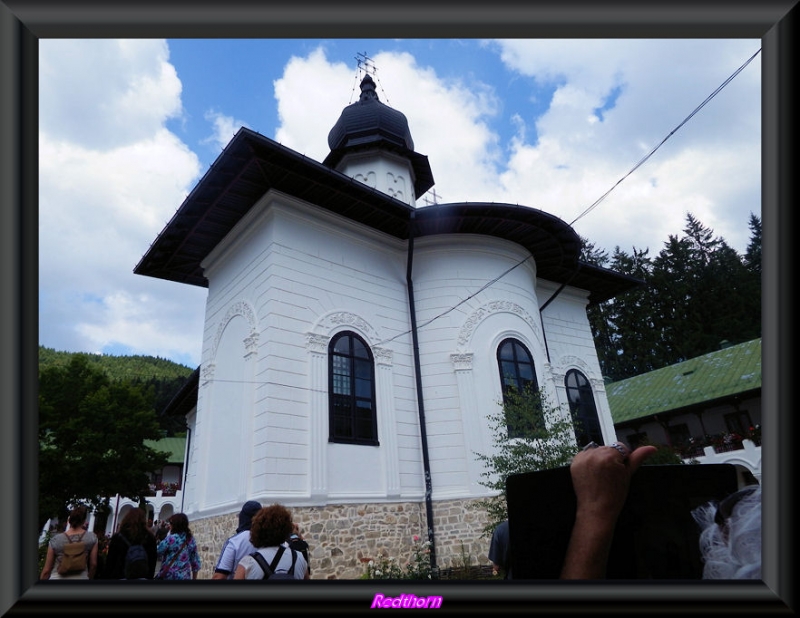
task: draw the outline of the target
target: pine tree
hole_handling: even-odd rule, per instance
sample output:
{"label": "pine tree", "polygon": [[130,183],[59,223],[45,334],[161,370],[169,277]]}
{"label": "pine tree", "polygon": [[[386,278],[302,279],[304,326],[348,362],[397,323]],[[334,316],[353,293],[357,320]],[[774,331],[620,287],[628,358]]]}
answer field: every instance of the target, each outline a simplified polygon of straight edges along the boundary
{"label": "pine tree", "polygon": [[[716,350],[726,342],[739,343],[761,336],[760,220],[752,215],[750,221],[751,241],[745,256],[740,256],[721,238],[688,213],[683,235],[670,235],[664,247],[654,259],[647,258],[647,250],[635,250],[630,255],[617,248],[608,266],[612,270],[639,278],[646,284],[587,310],[603,375],[613,381],[641,374]],[[587,256],[596,255],[597,251],[587,251]]]}

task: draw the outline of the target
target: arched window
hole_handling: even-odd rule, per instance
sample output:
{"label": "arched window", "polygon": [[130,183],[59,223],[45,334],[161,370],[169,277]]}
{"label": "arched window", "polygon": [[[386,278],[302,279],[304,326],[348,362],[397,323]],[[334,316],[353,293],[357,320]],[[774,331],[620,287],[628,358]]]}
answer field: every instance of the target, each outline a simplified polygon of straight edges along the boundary
{"label": "arched window", "polygon": [[342,332],[333,337],[329,345],[329,441],[334,442],[377,445],[378,441],[376,412],[375,407],[375,385],[373,356],[367,344],[357,335],[351,332]]}
{"label": "arched window", "polygon": [[567,372],[565,379],[565,386],[578,447],[582,447],[593,440],[599,445],[604,444],[592,388],[587,378],[579,371],[573,369]]}
{"label": "arched window", "polygon": [[[538,386],[532,357],[526,346],[517,340],[509,338],[501,342],[498,348],[497,356],[503,395],[504,406],[506,410],[508,434],[510,438],[519,437],[524,433],[524,428],[518,425],[521,419],[515,419],[509,416],[510,406],[516,395],[527,393],[538,393]],[[529,418],[524,422],[528,424],[542,422],[541,409],[539,409],[539,418]]]}

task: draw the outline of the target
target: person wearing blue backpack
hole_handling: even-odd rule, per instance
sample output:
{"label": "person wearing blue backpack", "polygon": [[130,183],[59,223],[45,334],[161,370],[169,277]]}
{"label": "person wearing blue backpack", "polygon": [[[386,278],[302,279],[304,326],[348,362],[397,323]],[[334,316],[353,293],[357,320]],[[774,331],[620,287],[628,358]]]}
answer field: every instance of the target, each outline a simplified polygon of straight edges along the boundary
{"label": "person wearing blue backpack", "polygon": [[123,518],[118,532],[111,537],[109,544],[104,575],[104,579],[153,579],[157,557],[155,536],[148,530],[146,517],[143,510],[139,508],[132,508]]}
{"label": "person wearing blue backpack", "polygon": [[302,580],[310,578],[306,561],[301,552],[290,548],[287,540],[293,529],[291,512],[279,503],[261,509],[253,516],[250,531],[250,539],[256,551],[242,558],[235,570],[234,579],[261,580],[296,579]]}

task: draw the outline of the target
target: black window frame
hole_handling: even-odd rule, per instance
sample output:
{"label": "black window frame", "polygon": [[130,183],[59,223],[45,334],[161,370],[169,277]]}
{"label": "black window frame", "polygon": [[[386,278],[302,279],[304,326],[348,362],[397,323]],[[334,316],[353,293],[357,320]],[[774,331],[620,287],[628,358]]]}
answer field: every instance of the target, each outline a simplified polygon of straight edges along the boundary
{"label": "black window frame", "polygon": [[[369,346],[363,338],[351,331],[342,331],[332,337],[328,347],[329,436],[329,442],[337,443],[378,446],[378,439],[374,357]],[[347,354],[337,350],[340,341],[347,337]],[[348,392],[342,392],[345,381]],[[368,386],[368,396],[364,393]],[[368,408],[369,414],[363,413]]]}
{"label": "black window frame", "polygon": [[728,433],[735,433],[745,438],[749,433],[749,428],[754,426],[753,424],[748,410],[738,410],[734,412],[724,414],[723,419]]}
{"label": "black window frame", "polygon": [[687,447],[690,443],[692,437],[687,423],[678,423],[678,424],[667,426],[667,433],[671,446],[674,448],[682,449]]}
{"label": "black window frame", "polygon": [[[582,447],[591,442],[600,445],[604,444],[597,406],[592,387],[590,382],[583,372],[573,368],[566,372],[564,379],[564,384],[569,408],[573,424],[575,436],[578,447]],[[575,385],[569,384],[574,377]]]}
{"label": "black window frame", "polygon": [[[504,405],[508,403],[509,393],[513,389],[523,394],[529,387],[534,392],[538,393],[539,388],[533,356],[525,344],[512,336],[501,341],[497,348],[496,355],[500,377]],[[508,438],[512,439],[523,437],[528,432],[523,429],[518,429],[507,423]],[[504,353],[506,346],[510,346],[511,358],[505,358]],[[527,365],[529,369],[530,379],[525,377],[525,372],[520,370]],[[544,419],[540,417],[537,422],[543,423]],[[523,351],[527,358],[520,358]],[[511,367],[511,372],[506,370]],[[531,430],[536,428],[531,426]]]}

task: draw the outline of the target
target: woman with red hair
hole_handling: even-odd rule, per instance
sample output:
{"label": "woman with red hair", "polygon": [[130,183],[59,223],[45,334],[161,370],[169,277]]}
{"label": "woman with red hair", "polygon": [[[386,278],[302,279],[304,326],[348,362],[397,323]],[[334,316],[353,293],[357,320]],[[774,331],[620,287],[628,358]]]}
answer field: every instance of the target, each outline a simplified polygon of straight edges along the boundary
{"label": "woman with red hair", "polygon": [[271,506],[262,508],[253,516],[250,532],[250,540],[263,560],[259,560],[254,554],[248,555],[241,559],[236,568],[234,579],[262,580],[266,574],[261,562],[276,573],[293,575],[293,579],[310,579],[307,563],[301,552],[291,549],[286,542],[293,529],[291,512],[279,503]]}

